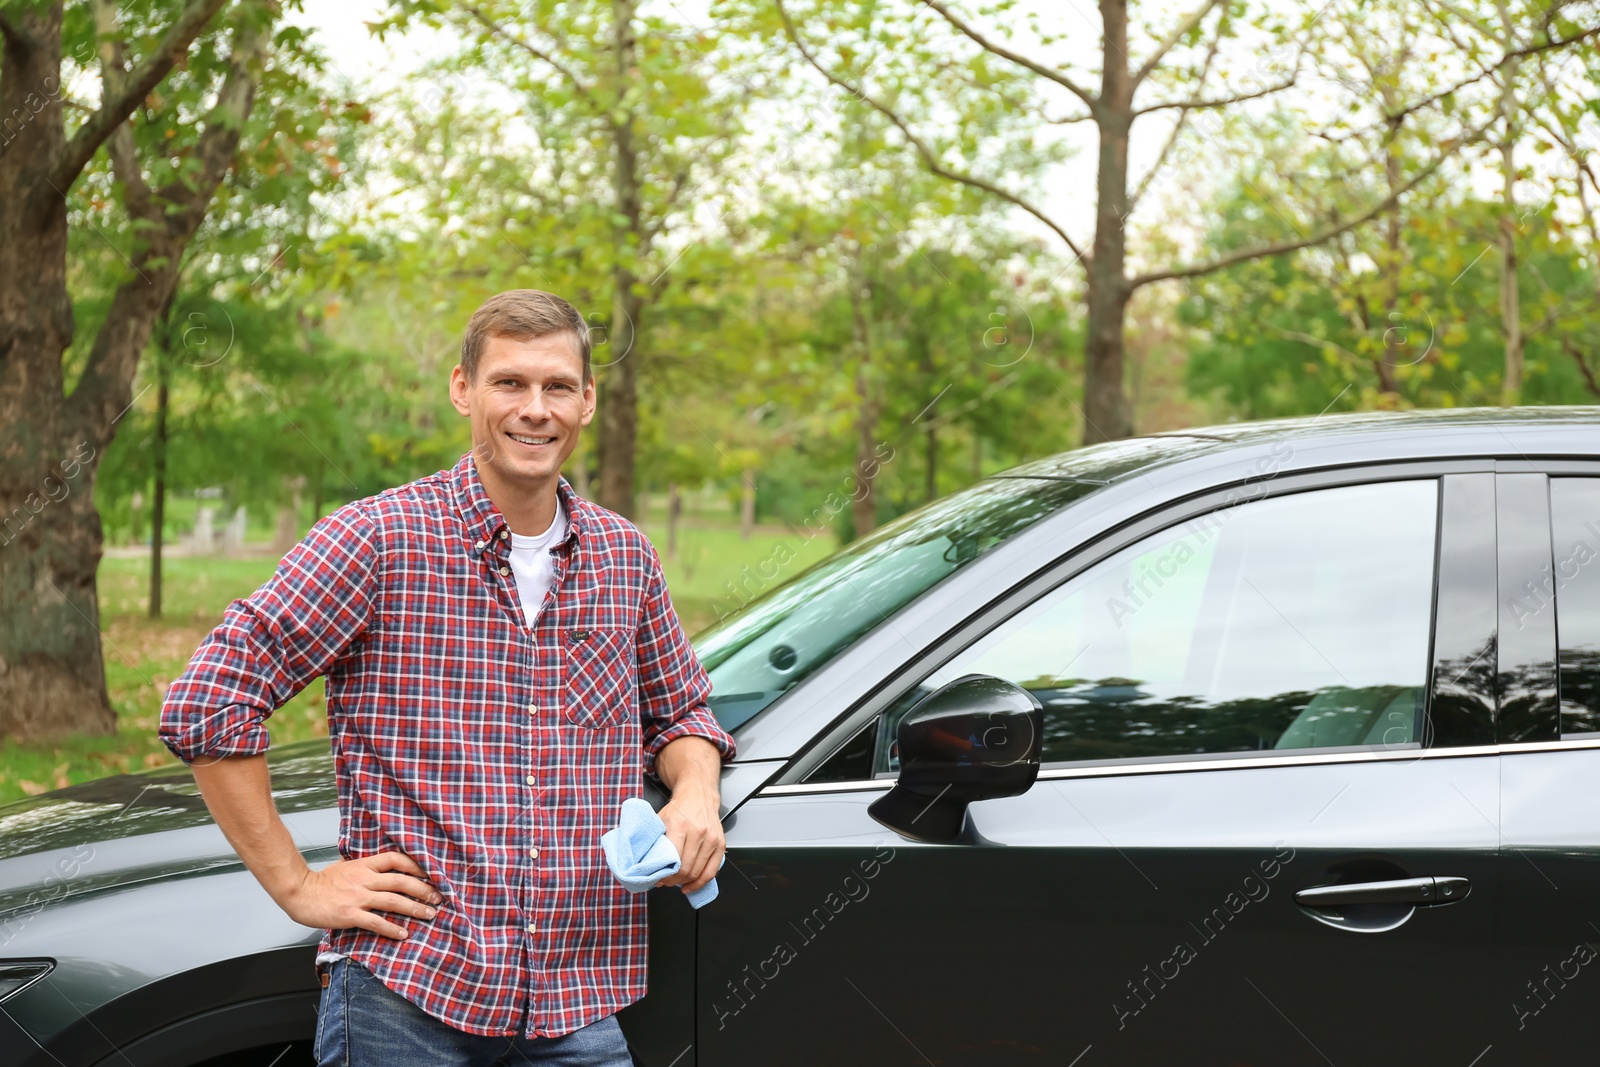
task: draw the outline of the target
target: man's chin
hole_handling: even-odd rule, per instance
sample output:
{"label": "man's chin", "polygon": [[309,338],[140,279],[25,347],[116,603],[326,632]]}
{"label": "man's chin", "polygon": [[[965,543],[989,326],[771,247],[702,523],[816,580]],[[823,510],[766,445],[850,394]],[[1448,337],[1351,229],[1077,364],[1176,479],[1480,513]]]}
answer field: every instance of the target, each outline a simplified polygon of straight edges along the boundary
{"label": "man's chin", "polygon": [[559,466],[550,461],[531,461],[526,461],[507,464],[505,468],[508,477],[518,481],[530,483],[542,483],[551,479],[559,472]]}
{"label": "man's chin", "polygon": [[564,464],[575,449],[575,442],[559,439],[548,446],[537,450],[529,450],[511,441],[502,438],[489,442],[478,448],[479,457],[487,454],[487,461],[505,480],[534,485],[554,480],[559,474]]}

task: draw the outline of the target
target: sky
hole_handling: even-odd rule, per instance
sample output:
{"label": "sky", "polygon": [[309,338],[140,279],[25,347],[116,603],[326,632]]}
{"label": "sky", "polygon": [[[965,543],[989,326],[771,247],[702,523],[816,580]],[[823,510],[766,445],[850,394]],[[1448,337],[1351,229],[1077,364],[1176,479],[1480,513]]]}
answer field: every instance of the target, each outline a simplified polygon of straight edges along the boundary
{"label": "sky", "polygon": [[384,72],[399,73],[395,68],[412,66],[416,45],[405,42],[380,43],[369,33],[365,22],[376,20],[387,5],[383,0],[306,0],[303,12],[291,14],[289,21],[313,29],[339,72],[356,85],[372,83],[384,79]]}

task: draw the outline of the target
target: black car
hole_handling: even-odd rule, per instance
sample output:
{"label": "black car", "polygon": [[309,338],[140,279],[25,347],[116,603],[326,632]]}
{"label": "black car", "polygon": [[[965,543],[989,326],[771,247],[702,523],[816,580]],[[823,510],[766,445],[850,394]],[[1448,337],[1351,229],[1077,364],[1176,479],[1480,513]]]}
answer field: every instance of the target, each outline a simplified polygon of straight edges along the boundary
{"label": "black car", "polygon": [[[723,778],[729,856],[715,904],[695,913],[676,889],[652,892],[649,995],[622,1014],[637,1062],[652,1067],[784,1065],[1515,1065],[1588,1061],[1600,1025],[1600,695],[1600,408],[1359,414],[1225,426],[1103,444],[1016,468],[920,509],[785,582],[788,548],[740,578],[741,609],[695,640],[741,754]],[[289,921],[234,857],[182,766],[90,782],[0,808],[0,1060],[9,1065],[305,1063],[319,1003],[312,962],[318,932]],[[272,751],[276,804],[313,865],[336,859],[337,815],[327,746],[303,743]]]}

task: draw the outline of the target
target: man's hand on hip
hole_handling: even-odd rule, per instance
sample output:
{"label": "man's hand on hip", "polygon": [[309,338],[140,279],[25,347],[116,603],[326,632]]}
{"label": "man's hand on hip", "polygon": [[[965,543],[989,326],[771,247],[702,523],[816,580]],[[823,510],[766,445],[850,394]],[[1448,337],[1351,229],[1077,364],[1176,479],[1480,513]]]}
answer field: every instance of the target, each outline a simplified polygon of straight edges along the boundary
{"label": "man's hand on hip", "polygon": [[383,911],[429,920],[436,913],[432,906],[442,899],[415,861],[400,851],[388,851],[365,857],[339,861],[318,870],[307,870],[304,880],[279,903],[291,918],[306,926],[334,929],[363,928],[394,939],[405,939],[407,930],[382,916]]}
{"label": "man's hand on hip", "polygon": [[190,764],[210,813],[245,864],[280,907],[299,924],[329,929],[364,928],[394,939],[406,938],[406,929],[380,916],[381,911],[430,919],[440,898],[419,864],[401,851],[389,851],[351,860],[341,860],[319,870],[310,870],[275,807],[265,753],[207,758]]}

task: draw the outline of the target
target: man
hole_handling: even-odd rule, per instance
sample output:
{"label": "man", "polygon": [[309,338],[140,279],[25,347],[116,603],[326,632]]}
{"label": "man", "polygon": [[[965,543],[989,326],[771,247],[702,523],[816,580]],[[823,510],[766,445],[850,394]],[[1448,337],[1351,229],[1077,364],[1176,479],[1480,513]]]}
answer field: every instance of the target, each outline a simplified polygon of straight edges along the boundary
{"label": "man", "polygon": [[[316,963],[323,987],[315,1054],[321,1064],[467,1065],[502,1062],[623,1067],[631,1062],[613,1014],[645,993],[646,910],[608,874],[599,840],[648,770],[672,791],[661,816],[683,862],[678,874],[661,882],[696,891],[715,876],[725,846],[719,819],[718,773],[735,746],[706,708],[710,683],[682,633],[652,545],[629,521],[577,496],[559,471],[596,409],[587,325],[571,304],[546,292],[516,289],[491,298],[470,319],[450,385],[452,403],[470,422],[473,446],[453,468],[346,505],[318,522],[258,591],[233,604],[165,696],[160,737],[192,770],[213,818],[265,890],[296,922],[325,929]],[[312,871],[273,806],[265,761],[267,716],[324,673],[338,790],[341,861]]]}

